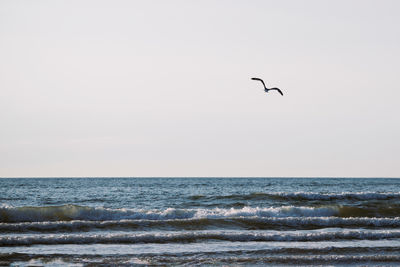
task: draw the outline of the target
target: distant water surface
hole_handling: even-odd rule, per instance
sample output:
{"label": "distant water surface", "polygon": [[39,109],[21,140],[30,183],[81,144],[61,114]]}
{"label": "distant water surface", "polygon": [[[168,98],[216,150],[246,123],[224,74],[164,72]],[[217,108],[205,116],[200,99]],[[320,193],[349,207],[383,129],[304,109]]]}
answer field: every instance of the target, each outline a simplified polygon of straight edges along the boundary
{"label": "distant water surface", "polygon": [[54,178],[38,179],[29,178],[7,179],[0,179],[0,265],[16,265],[20,266],[65,264],[78,266],[95,264],[160,265],[271,265],[365,265],[390,266],[400,264],[400,179],[300,178]]}

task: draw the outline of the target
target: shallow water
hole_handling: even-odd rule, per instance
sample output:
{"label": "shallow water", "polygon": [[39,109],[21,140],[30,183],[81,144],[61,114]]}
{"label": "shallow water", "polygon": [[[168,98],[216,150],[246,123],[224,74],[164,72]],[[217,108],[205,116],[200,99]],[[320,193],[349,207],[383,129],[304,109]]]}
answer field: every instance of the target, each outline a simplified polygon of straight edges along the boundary
{"label": "shallow water", "polygon": [[78,266],[103,264],[140,265],[156,264],[203,265],[274,265],[278,264],[319,265],[400,265],[400,179],[296,178],[62,178],[37,179],[0,179],[0,264],[29,265],[45,265],[74,264]]}

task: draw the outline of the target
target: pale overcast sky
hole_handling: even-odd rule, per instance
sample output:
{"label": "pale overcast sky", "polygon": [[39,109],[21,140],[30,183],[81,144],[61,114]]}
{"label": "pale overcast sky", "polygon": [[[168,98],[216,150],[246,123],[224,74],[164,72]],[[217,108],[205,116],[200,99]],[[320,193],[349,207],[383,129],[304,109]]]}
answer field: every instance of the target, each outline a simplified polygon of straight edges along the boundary
{"label": "pale overcast sky", "polygon": [[[312,176],[400,177],[400,1],[380,0],[238,1],[231,0],[133,1],[110,0],[34,1],[0,0],[0,177],[99,176]],[[268,86],[282,88],[284,97],[274,92],[265,94],[260,83],[250,80],[251,76],[264,78]]]}

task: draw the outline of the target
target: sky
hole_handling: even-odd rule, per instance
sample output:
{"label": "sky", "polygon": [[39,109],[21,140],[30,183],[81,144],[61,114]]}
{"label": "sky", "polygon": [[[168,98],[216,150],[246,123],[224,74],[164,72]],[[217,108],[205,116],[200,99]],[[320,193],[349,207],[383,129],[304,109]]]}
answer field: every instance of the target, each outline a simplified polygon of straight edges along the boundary
{"label": "sky", "polygon": [[[70,0],[40,1],[0,0],[0,177],[169,177],[173,176],[300,177],[400,177],[400,26],[400,1],[392,0],[285,0],[279,1],[265,0],[201,0],[152,0],[134,1]],[[273,91],[265,95],[261,84],[250,77],[263,77],[268,87],[281,87],[284,97]]]}

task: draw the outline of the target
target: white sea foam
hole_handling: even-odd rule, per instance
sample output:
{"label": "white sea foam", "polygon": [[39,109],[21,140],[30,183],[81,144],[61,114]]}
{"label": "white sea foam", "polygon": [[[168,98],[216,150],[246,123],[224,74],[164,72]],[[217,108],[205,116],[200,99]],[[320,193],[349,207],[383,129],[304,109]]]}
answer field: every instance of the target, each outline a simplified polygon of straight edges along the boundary
{"label": "white sea foam", "polygon": [[328,217],[280,217],[262,218],[254,216],[252,217],[232,217],[209,219],[203,218],[155,220],[149,220],[145,219],[133,220],[128,219],[120,220],[94,221],[79,220],[73,221],[58,221],[36,222],[10,223],[0,223],[0,233],[15,232],[23,233],[26,232],[51,232],[66,231],[73,232],[86,231],[94,229],[102,229],[106,230],[121,229],[137,230],[144,229],[150,230],[153,229],[170,229],[183,230],[188,227],[192,229],[203,229],[223,225],[226,227],[241,228],[247,229],[249,226],[253,229],[261,228],[262,229],[287,227],[297,229],[328,227],[371,227],[375,228],[384,227],[389,228],[400,227],[400,217],[392,218],[350,218]]}
{"label": "white sea foam", "polygon": [[248,231],[244,232],[240,231],[212,231],[168,232],[109,234],[50,234],[42,235],[38,234],[34,235],[5,235],[0,237],[0,246],[14,246],[42,244],[42,245],[59,244],[125,244],[148,243],[170,243],[193,242],[202,242],[212,240],[249,242],[250,241],[323,241],[346,240],[374,240],[400,238],[400,230],[369,230],[365,231],[353,230],[339,230],[333,229],[328,231]]}
{"label": "white sea foam", "polygon": [[113,209],[95,207],[97,208],[73,205],[65,205],[61,206],[39,207],[0,207],[0,222],[33,222],[56,221],[87,220],[99,221],[131,219],[137,220],[141,219],[154,220],[181,219],[204,218],[248,217],[310,217],[335,216],[339,214],[339,207],[332,206],[324,207],[300,207],[290,206],[262,208],[258,207],[245,207],[238,209],[233,208],[229,209],[216,208],[212,209],[181,209],[169,208],[165,210]]}

